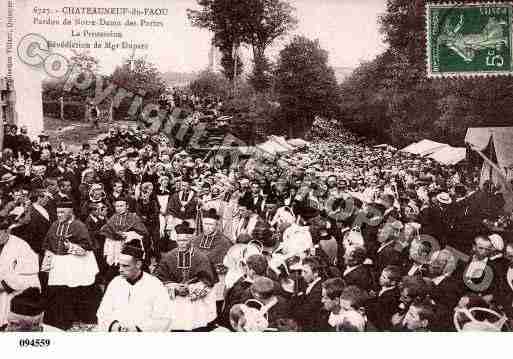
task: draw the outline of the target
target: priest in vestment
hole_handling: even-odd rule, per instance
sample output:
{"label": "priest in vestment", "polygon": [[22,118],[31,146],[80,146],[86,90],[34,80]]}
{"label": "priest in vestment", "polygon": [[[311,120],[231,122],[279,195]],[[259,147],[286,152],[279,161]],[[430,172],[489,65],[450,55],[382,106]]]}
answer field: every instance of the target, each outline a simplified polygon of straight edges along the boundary
{"label": "priest in vestment", "polygon": [[155,271],[155,275],[165,284],[168,289],[172,304],[173,321],[172,330],[202,330],[208,327],[217,317],[216,300],[215,294],[212,290],[213,285],[217,282],[217,276],[215,270],[207,256],[195,248],[191,244],[194,234],[194,229],[185,222],[175,227],[177,235],[176,240],[178,247],[163,255]]}
{"label": "priest in vestment", "polygon": [[[128,211],[128,200],[124,197],[119,197],[114,202],[115,212],[107,222],[101,229],[99,233],[105,237],[104,251],[103,251],[108,268],[105,277],[106,283],[110,282],[113,278],[119,274],[119,260],[123,244],[127,241],[134,239],[140,239],[147,254],[150,248],[149,237],[148,231],[144,225],[141,218],[135,213]],[[145,258],[144,264],[147,265],[149,258]]]}
{"label": "priest in vestment", "polygon": [[8,229],[12,224],[12,219],[8,217],[0,218],[0,331],[4,330],[7,323],[7,318],[10,308],[10,304],[13,297],[29,287],[41,288],[38,275],[39,271],[39,260],[37,255],[25,241],[17,237],[10,234]]}
{"label": "priest in vestment", "polygon": [[224,298],[224,292],[225,288],[224,281],[224,276],[226,272],[223,262],[225,256],[232,245],[232,242],[221,232],[220,228],[219,217],[215,209],[212,208],[204,213],[202,217],[202,223],[203,233],[201,233],[193,239],[193,247],[200,252],[208,257],[216,272],[219,277],[219,281],[215,285],[213,289],[215,292],[219,312],[220,312]]}
{"label": "priest in vestment", "polygon": [[202,220],[203,231],[204,232],[193,238],[192,243],[193,247],[201,253],[207,256],[213,266],[217,267],[223,263],[224,257],[233,243],[219,230],[219,217],[215,209],[211,209],[203,213]]}
{"label": "priest in vestment", "polygon": [[170,196],[168,203],[167,213],[173,217],[179,219],[183,221],[187,221],[193,227],[197,214],[198,200],[196,194],[190,187],[190,183],[184,180],[181,184],[181,190],[174,194]]}
{"label": "priest in vestment", "polygon": [[166,289],[160,280],[148,273],[142,270],[143,261],[145,253],[140,243],[136,238],[124,244],[119,258],[120,268],[120,275],[113,279],[108,286],[97,313],[99,328],[102,331],[127,332],[169,332],[172,321],[171,312],[171,302]]}
{"label": "priest in vestment", "polygon": [[94,254],[94,243],[89,235],[86,225],[75,217],[73,211],[73,203],[70,201],[57,203],[57,220],[51,225],[43,242],[42,249],[45,254],[41,270],[48,272],[47,308],[44,320],[46,324],[65,330],[70,329],[74,321],[79,321],[85,323],[96,323],[95,313],[99,302],[99,294],[98,289],[94,284],[99,269]]}

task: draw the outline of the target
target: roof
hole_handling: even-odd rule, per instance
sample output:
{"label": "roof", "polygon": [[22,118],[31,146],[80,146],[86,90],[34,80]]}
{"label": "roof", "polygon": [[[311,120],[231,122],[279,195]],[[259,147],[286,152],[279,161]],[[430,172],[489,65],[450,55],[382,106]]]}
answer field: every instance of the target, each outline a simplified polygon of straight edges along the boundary
{"label": "roof", "polygon": [[294,147],[298,147],[300,148],[305,147],[309,145],[309,142],[306,141],[302,139],[297,138],[295,139],[291,139],[287,141],[288,144],[293,146]]}
{"label": "roof", "polygon": [[433,159],[438,162],[444,165],[452,165],[456,164],[460,162],[466,158],[466,148],[462,147],[457,147],[447,146],[440,149],[429,156],[429,158]]}
{"label": "roof", "polygon": [[439,150],[444,147],[449,146],[448,144],[440,143],[426,139],[420,141],[412,144],[400,150],[402,152],[406,152],[418,155],[423,156],[429,155]]}

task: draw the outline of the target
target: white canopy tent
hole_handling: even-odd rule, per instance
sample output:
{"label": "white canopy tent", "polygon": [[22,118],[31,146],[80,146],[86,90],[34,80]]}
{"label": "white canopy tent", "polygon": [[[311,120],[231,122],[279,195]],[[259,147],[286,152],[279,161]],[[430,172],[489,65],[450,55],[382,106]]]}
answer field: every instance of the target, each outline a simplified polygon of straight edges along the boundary
{"label": "white canopy tent", "polygon": [[406,147],[400,150],[401,152],[405,152],[421,156],[426,156],[432,154],[437,151],[445,147],[449,146],[448,144],[440,143],[426,139],[424,139],[418,142],[413,143]]}
{"label": "white canopy tent", "polygon": [[428,156],[430,158],[444,165],[454,165],[462,161],[466,158],[466,148],[462,147],[457,147],[447,146],[440,149]]}

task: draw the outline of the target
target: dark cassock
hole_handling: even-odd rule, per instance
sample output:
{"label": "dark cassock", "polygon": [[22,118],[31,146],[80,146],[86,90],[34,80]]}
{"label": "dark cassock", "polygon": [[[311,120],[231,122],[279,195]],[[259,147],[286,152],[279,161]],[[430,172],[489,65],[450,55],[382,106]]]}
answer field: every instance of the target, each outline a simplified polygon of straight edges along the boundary
{"label": "dark cassock", "polygon": [[128,240],[137,239],[141,240],[145,251],[147,254],[150,247],[148,241],[149,240],[148,231],[144,225],[140,217],[135,213],[128,211],[128,200],[124,197],[120,197],[114,201],[116,212],[107,221],[107,223],[101,228],[100,232],[105,238],[104,250],[103,252],[106,262],[109,267],[106,277],[107,282],[119,274],[119,258],[123,244]]}
{"label": "dark cassock", "polygon": [[98,266],[94,254],[94,244],[84,223],[74,217],[71,202],[58,203],[59,219],[52,224],[43,242],[42,249],[45,254],[42,266],[42,271],[48,271],[48,286],[46,314],[44,319],[46,324],[65,330],[69,329],[75,321],[86,323],[95,323],[96,319],[95,313],[99,304],[99,292],[94,286],[95,279],[98,272]]}
{"label": "dark cassock", "polygon": [[[212,208],[203,214],[202,219],[203,233],[195,237],[192,242],[194,249],[207,256],[219,277],[219,281],[215,285],[213,289],[216,294],[216,301],[220,302],[224,300],[225,283],[224,279],[225,273],[223,262],[225,256],[232,245],[232,243],[219,229],[219,217],[215,209]],[[221,303],[219,304],[219,310],[222,308]]]}
{"label": "dark cassock", "polygon": [[[193,239],[192,244],[199,252],[207,256],[213,266],[217,266],[223,263],[224,257],[233,243],[222,233],[217,228],[219,217],[214,209],[210,209],[203,214],[203,226],[204,230],[203,233]],[[213,229],[213,231],[207,233],[206,228],[209,222]]]}
{"label": "dark cassock", "polygon": [[173,321],[172,330],[199,330],[206,327],[217,318],[216,296],[212,288],[217,281],[217,277],[214,269],[207,256],[192,246],[191,242],[194,235],[194,229],[185,222],[175,227],[178,247],[163,255],[155,271],[155,275],[165,284],[168,289],[172,303]]}
{"label": "dark cassock", "polygon": [[189,188],[189,184],[187,184],[184,189],[174,194],[169,198],[167,212],[172,216],[178,218],[182,220],[194,221],[196,217],[197,211],[198,203],[195,192]]}
{"label": "dark cassock", "polygon": [[25,240],[29,244],[36,254],[37,254],[42,258],[43,253],[42,250],[42,245],[44,237],[50,227],[51,219],[47,210],[37,202],[34,202],[26,209],[22,217],[15,228],[12,229],[11,233]]}
{"label": "dark cassock", "polygon": [[99,268],[99,272],[97,276],[97,282],[101,284],[105,283],[104,277],[103,277],[106,272],[107,268],[105,260],[103,253],[105,241],[105,236],[100,233],[101,230],[106,223],[105,215],[107,211],[107,205],[103,202],[91,204],[91,210],[89,214],[84,223],[85,223],[88,229],[90,236],[94,243],[95,249],[95,255]]}
{"label": "dark cassock", "polygon": [[139,199],[135,203],[135,211],[140,218],[147,229],[149,233],[149,237],[151,252],[151,256],[154,256],[156,250],[158,246],[159,232],[159,205],[155,197],[146,195]]}

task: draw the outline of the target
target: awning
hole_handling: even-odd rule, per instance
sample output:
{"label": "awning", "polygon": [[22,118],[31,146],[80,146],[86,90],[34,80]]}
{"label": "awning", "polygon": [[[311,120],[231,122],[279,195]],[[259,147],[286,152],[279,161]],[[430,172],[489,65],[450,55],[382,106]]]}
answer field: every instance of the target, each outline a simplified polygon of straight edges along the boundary
{"label": "awning", "polygon": [[446,165],[454,165],[460,162],[466,158],[466,148],[462,147],[456,147],[448,146],[444,147],[430,155],[429,158],[433,159],[439,163]]}
{"label": "awning", "polygon": [[441,148],[449,146],[448,144],[440,143],[426,139],[425,139],[418,142],[411,144],[399,151],[406,152],[414,154],[421,156],[426,156],[431,154],[441,149]]}

